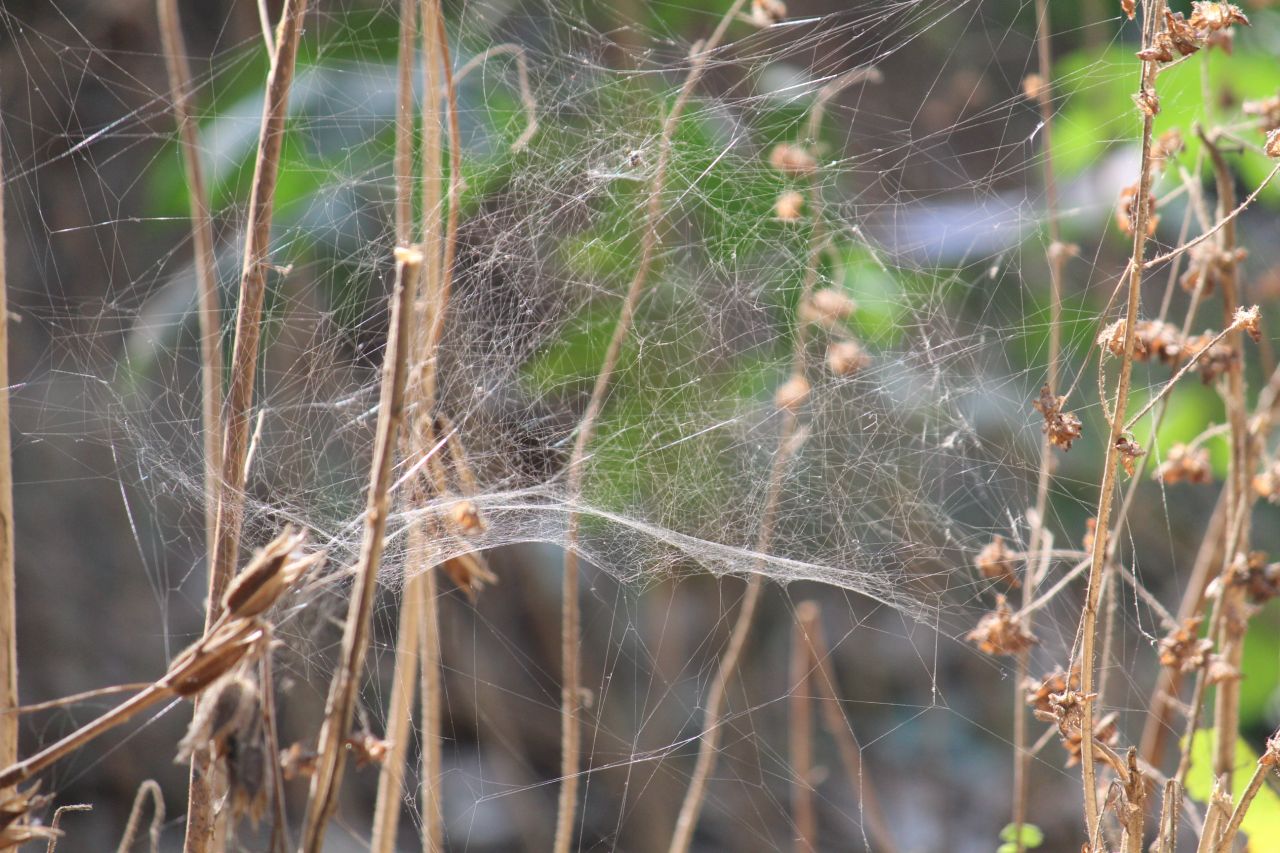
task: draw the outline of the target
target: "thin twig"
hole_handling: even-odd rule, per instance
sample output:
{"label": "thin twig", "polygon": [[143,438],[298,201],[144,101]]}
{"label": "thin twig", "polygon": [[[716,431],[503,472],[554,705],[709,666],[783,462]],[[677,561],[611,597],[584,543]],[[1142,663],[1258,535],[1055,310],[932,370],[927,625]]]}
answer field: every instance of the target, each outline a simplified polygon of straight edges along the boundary
{"label": "thin twig", "polygon": [[[275,190],[296,57],[306,9],[306,0],[286,0],[277,32],[260,127],[254,174],[250,193],[231,368],[231,381],[223,417],[222,480],[218,494],[213,557],[209,570],[206,628],[217,620],[220,603],[238,560],[244,505],[244,469],[258,355]],[[192,758],[185,853],[205,853],[214,828],[214,795],[207,772],[208,756],[198,750]]]}
{"label": "thin twig", "polygon": [[[11,456],[8,339],[9,318],[4,231],[4,191],[8,185],[3,173],[3,160],[0,156],[0,712],[17,708],[19,703],[17,672],[16,621],[16,590]],[[7,766],[18,759],[18,720],[15,714],[0,713],[0,766]],[[3,141],[3,123],[0,121],[0,149]]]}
{"label": "thin twig", "polygon": [[1221,838],[1215,849],[1215,853],[1230,853],[1233,842],[1252,803],[1265,781],[1267,775],[1275,770],[1277,756],[1272,753],[1269,747],[1256,764],[1247,786],[1240,799],[1236,804]]}
{"label": "thin twig", "polygon": [[[664,122],[658,146],[658,158],[648,193],[638,263],[624,298],[600,371],[578,427],[567,467],[567,487],[571,504],[581,493],[586,456],[615,371],[660,244],[660,227],[665,216],[663,200],[674,132],[711,55],[746,0],[735,0],[709,38],[694,46],[690,70]],[[569,514],[562,577],[561,696],[561,785],[558,801],[553,853],[568,853],[572,845],[579,783],[581,732],[579,709],[581,698],[579,588],[580,569],[578,547],[581,519],[576,511]]]}
{"label": "thin twig", "polygon": [[142,811],[147,799],[151,799],[153,811],[148,831],[151,853],[158,851],[160,831],[164,822],[166,813],[163,796],[159,785],[154,779],[147,779],[142,782],[136,793],[130,812],[125,831],[117,848],[117,853],[128,853],[136,841],[141,825]]}
{"label": "thin twig", "polygon": [[[411,584],[407,584],[402,598],[392,685],[385,736],[389,743],[388,752],[380,766],[370,849],[376,853],[391,853],[395,849],[400,817],[403,783],[418,664],[416,653],[420,618],[420,597],[415,594]],[[406,245],[412,240],[413,218],[413,152],[414,98],[412,77],[416,51],[418,0],[401,0],[399,18],[398,95],[396,119],[394,167],[396,187],[395,225],[397,244]]]}
{"label": "thin twig", "polygon": [[171,93],[172,108],[179,133],[192,219],[191,228],[200,330],[204,467],[205,474],[204,503],[207,564],[213,566],[215,552],[217,507],[222,448],[221,425],[222,370],[221,315],[214,247],[214,233],[199,145],[199,129],[189,110],[190,73],[176,0],[157,0],[157,10]]}
{"label": "thin twig", "polygon": [[805,615],[801,611],[817,608],[812,602],[803,602],[796,607],[797,619],[793,627],[790,662],[789,736],[791,809],[795,835],[793,846],[795,853],[810,853],[817,849],[817,823],[813,800],[813,725],[810,686],[813,667],[811,647],[807,641]]}
{"label": "thin twig", "polygon": [[396,282],[391,296],[390,329],[385,350],[378,420],[360,557],[354,571],[355,580],[344,628],[342,647],[338,668],[332,681],[318,742],[319,761],[311,782],[300,853],[321,853],[328,822],[336,809],[338,789],[347,752],[340,746],[351,725],[359,680],[368,646],[370,623],[390,501],[389,490],[398,433],[403,414],[408,355],[416,280],[424,257],[417,248],[397,247]]}
{"label": "thin twig", "polygon": [[69,804],[60,806],[55,810],[50,825],[51,833],[46,845],[46,853],[55,853],[57,845],[63,834],[60,828],[62,818],[64,814],[89,812],[93,810],[92,804]]}
{"label": "thin twig", "polygon": [[[1148,225],[1148,200],[1151,183],[1151,156],[1154,116],[1151,110],[1143,113],[1142,148],[1138,189],[1134,201],[1135,210],[1133,247],[1128,267],[1128,294],[1123,352],[1114,408],[1104,459],[1104,468],[1096,514],[1098,534],[1094,537],[1085,605],[1082,611],[1080,664],[1082,696],[1088,697],[1094,689],[1094,649],[1098,605],[1119,456],[1115,445],[1122,433],[1129,394]],[[1098,835],[1099,821],[1095,760],[1094,703],[1086,698],[1083,704],[1081,766],[1087,835],[1091,839]],[[1144,47],[1150,46],[1162,15],[1164,0],[1154,0],[1146,9]],[[1142,61],[1139,97],[1155,97],[1154,86],[1156,62]]]}

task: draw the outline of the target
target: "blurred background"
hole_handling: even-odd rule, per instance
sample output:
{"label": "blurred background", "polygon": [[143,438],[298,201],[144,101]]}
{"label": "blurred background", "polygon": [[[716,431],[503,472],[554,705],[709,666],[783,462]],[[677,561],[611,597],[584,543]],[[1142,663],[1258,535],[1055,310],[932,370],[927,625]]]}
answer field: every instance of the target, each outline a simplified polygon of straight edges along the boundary
{"label": "blurred background", "polygon": [[[784,183],[762,164],[721,174],[719,134],[742,134],[758,152],[794,135],[818,79],[873,63],[884,81],[840,93],[822,130],[832,216],[860,233],[822,272],[852,285],[869,312],[860,331],[873,349],[907,350],[932,332],[941,376],[954,377],[967,450],[899,470],[910,422],[842,467],[849,490],[885,495],[884,524],[849,520],[858,566],[830,565],[836,586],[778,571],[730,700],[721,755],[695,845],[702,850],[790,849],[792,766],[786,743],[798,687],[788,669],[798,603],[817,601],[844,712],[862,748],[861,792],[843,772],[831,733],[816,723],[813,775],[823,850],[865,850],[868,791],[901,851],[991,851],[1010,815],[1014,662],[982,655],[963,639],[998,591],[971,566],[974,553],[996,532],[1017,544],[1034,494],[1040,425],[1029,405],[1044,378],[1048,282],[1040,116],[1023,83],[1036,68],[1034,10],[1027,1],[874,3],[790,0],[788,24],[756,33],[742,21],[706,75],[680,167],[722,181],[673,227],[675,250],[739,251],[748,239],[802,258],[806,243],[763,217]],[[25,703],[157,676],[203,624],[198,371],[187,203],[153,4],[147,0],[6,0],[0,12],[0,141],[4,156],[17,528],[20,692]],[[632,151],[651,157],[659,111],[677,91],[688,46],[712,30],[727,2],[446,2],[457,66],[500,42],[527,50],[541,129],[522,158],[506,148],[525,126],[511,66],[472,74],[460,93],[469,169],[458,265],[459,316],[443,366],[446,399],[467,400],[499,357],[518,352],[542,393],[519,395],[496,380],[478,419],[491,430],[478,451],[508,486],[557,474],[610,326],[614,303],[575,326],[560,315],[565,284],[613,280],[635,245],[619,235],[645,186],[624,174]],[[261,396],[269,403],[250,489],[263,513],[249,527],[260,540],[302,506],[308,522],[337,530],[358,512],[386,321],[397,10],[385,1],[317,0],[308,16],[281,181]],[[586,757],[580,849],[651,850],[665,846],[696,754],[701,705],[744,585],[668,555],[661,570],[593,565],[583,580]],[[487,553],[500,583],[473,600],[447,587],[441,598],[446,693],[444,814],[450,850],[544,850],[550,847],[559,759],[559,565],[553,531]],[[1078,548],[1095,499],[1102,451],[1090,346],[1129,248],[1113,221],[1118,191],[1137,175],[1135,28],[1112,2],[1051,3],[1056,111],[1053,130],[1066,238],[1079,246],[1065,279],[1067,374],[1076,381],[1086,437],[1059,460],[1049,522],[1061,548]],[[182,8],[218,234],[227,321],[266,67],[256,4],[248,0],[209,0]],[[191,712],[180,702],[104,738],[46,774],[59,803],[93,803],[93,812],[66,816],[62,851],[114,848],[139,783],[155,777],[167,797],[163,849],[180,849],[187,769],[171,760]],[[1238,120],[1240,103],[1280,92],[1280,13],[1257,4],[1233,51],[1162,82],[1161,128]],[[1212,487],[1143,485],[1123,533],[1136,575],[1167,608],[1175,608],[1217,492]],[[339,634],[340,597],[311,590],[282,628],[279,697],[286,745],[316,731]],[[1162,627],[1131,590],[1118,599],[1106,697],[1128,742],[1141,733]],[[1080,849],[1079,776],[1053,738],[1032,761],[1029,815],[1052,852]],[[1280,721],[1280,621],[1272,605],[1250,627],[1243,692],[1244,725],[1256,748]],[[1279,191],[1270,187],[1239,221],[1248,256],[1244,301],[1274,308],[1280,291]],[[390,572],[380,602],[359,725],[381,733],[394,649],[399,579]],[[1223,418],[1217,392],[1192,380],[1179,389],[1151,452],[1157,456]],[[1084,589],[1074,586],[1037,615],[1034,674],[1065,666]],[[376,768],[352,769],[329,849],[358,851],[367,842]],[[108,698],[22,718],[24,753],[56,738],[112,703]],[[884,527],[918,524],[901,508],[915,490],[938,540],[926,553],[863,541]],[[604,457],[634,492],[592,499],[650,506],[669,480],[628,479],[634,456]],[[901,591],[916,607],[860,594],[858,574],[893,573],[923,565]],[[1161,209],[1160,241],[1175,245],[1187,202],[1176,193]],[[1246,152],[1232,161],[1243,197],[1271,166]],[[1280,547],[1276,506],[1259,508],[1254,546]],[[637,391],[617,407],[644,422],[661,404]],[[1144,364],[1135,378],[1143,394],[1158,388],[1168,371]],[[401,849],[415,849],[415,808],[406,806]],[[784,361],[788,340],[773,331],[769,365]],[[1249,376],[1256,389],[1271,368],[1268,348]],[[237,844],[263,850],[265,836],[243,828]],[[1159,306],[1165,282],[1153,275],[1145,301]],[[306,786],[292,785],[290,811],[300,815]],[[1209,442],[1220,477],[1226,445]],[[605,202],[581,188],[608,181]],[[764,378],[741,379],[760,397]],[[1179,162],[1194,169],[1194,142]],[[1174,317],[1188,298],[1175,288]]]}

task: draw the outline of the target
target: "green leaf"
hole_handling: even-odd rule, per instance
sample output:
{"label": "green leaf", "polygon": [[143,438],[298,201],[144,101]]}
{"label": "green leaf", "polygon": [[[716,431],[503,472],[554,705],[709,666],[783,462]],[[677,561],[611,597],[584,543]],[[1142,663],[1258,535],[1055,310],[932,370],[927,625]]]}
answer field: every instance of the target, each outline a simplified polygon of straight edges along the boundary
{"label": "green leaf", "polygon": [[[1253,853],[1277,849],[1280,844],[1280,797],[1270,786],[1263,784],[1242,821],[1242,829],[1248,838],[1247,850]],[[1211,794],[1214,782],[1212,767],[1213,733],[1212,729],[1201,729],[1195,732],[1191,750],[1191,769],[1186,781],[1186,790],[1195,799],[1205,803]],[[1237,803],[1243,794],[1258,760],[1258,756],[1246,742],[1236,739],[1232,800]]]}
{"label": "green leaf", "polygon": [[[1021,827],[1021,833],[1022,845],[1024,849],[1033,849],[1042,845],[1044,841],[1044,835],[1038,826],[1025,822]],[[998,849],[998,853],[1003,853],[1007,850],[1016,853],[1019,836],[1019,827],[1012,823],[1005,826],[999,833],[1001,840],[1007,842]]]}

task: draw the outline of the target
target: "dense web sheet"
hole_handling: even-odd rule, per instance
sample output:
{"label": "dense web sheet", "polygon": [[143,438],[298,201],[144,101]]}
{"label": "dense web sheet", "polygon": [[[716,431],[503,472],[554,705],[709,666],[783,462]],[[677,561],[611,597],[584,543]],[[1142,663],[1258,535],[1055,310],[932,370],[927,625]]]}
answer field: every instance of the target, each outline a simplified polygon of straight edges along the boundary
{"label": "dense web sheet", "polygon": [[[449,835],[482,849],[522,831],[541,839],[536,804],[551,796],[557,704],[554,614],[523,612],[520,598],[553,608],[558,551],[572,544],[592,568],[586,597],[589,709],[584,827],[649,850],[687,773],[701,705],[739,593],[706,575],[760,575],[785,586],[762,629],[761,654],[732,696],[722,765],[707,814],[723,837],[781,844],[791,760],[777,737],[797,688],[782,676],[796,598],[816,594],[826,602],[831,660],[864,643],[879,650],[844,704],[869,760],[910,764],[965,738],[1008,749],[962,681],[1011,674],[959,642],[1001,587],[973,569],[974,555],[996,535],[1025,548],[1040,462],[1042,420],[1029,407],[1046,376],[1047,274],[1040,115],[1022,82],[1036,67],[1032,3],[928,2],[791,3],[791,18],[763,27],[737,20],[712,55],[672,140],[658,253],[587,455],[581,495],[567,485],[565,464],[634,268],[666,115],[690,69],[694,41],[714,27],[722,4],[481,3],[447,4],[461,122],[463,189],[454,290],[437,370],[451,492],[416,505],[407,498],[427,458],[398,459],[374,663],[360,711],[363,726],[382,727],[394,638],[396,596],[418,556],[408,552],[408,527],[472,500],[488,523],[475,537],[445,527],[426,564],[485,550],[502,583],[474,606],[447,595],[445,654],[452,726]],[[203,594],[199,348],[187,202],[162,65],[151,28],[130,37],[81,28],[69,9],[50,19],[23,7],[0,12],[7,40],[2,112],[16,272],[10,277],[24,347],[14,402],[26,488],[57,478],[128,526],[125,544],[105,548],[110,564],[145,573],[152,636],[167,658],[184,643]],[[292,97],[275,221],[247,493],[246,541],[260,545],[290,522],[330,553],[326,568],[288,605],[280,627],[282,669],[302,696],[321,696],[332,666],[330,622],[359,547],[393,266],[396,4],[323,1],[310,13]],[[1093,52],[1062,64],[1057,86],[1066,228],[1084,247],[1070,265],[1064,383],[1087,427],[1104,428],[1086,355],[1121,266],[1104,238],[1119,187],[1137,173],[1132,111],[1097,129],[1075,105],[1135,80],[1130,51],[1106,49],[1123,25],[1112,7],[1060,37]],[[228,351],[266,62],[252,3],[193,41],[193,100],[215,219],[225,347]],[[1060,467],[1047,520],[1062,554],[1046,562],[1047,584],[1075,565],[1102,449],[1091,436]],[[786,440],[776,394],[793,369],[806,270],[812,263],[818,287],[857,303],[842,329],[811,322],[804,339],[810,388],[797,435]],[[1118,682],[1162,632],[1149,601],[1130,591],[1118,596],[1122,628],[1113,651]],[[1044,663],[1063,664],[1074,639],[1079,598],[1066,595],[1036,613]],[[813,145],[819,229],[809,200],[793,222],[779,198],[809,184],[770,160],[781,144]],[[1152,562],[1176,575],[1179,508],[1159,505]],[[822,806],[866,831],[860,795],[826,788]],[[881,784],[927,811],[956,767],[916,791],[895,778]],[[860,370],[832,371],[829,345],[856,340],[867,360]],[[773,475],[782,482],[767,548],[758,545]],[[1174,203],[1158,240],[1173,245],[1186,202]],[[923,825],[903,831],[926,850],[941,842]],[[818,138],[807,138],[809,110],[826,101]],[[1004,759],[982,754],[993,780],[1005,779]],[[1134,379],[1146,391],[1168,376],[1153,370]],[[1056,755],[1035,765],[1062,783]],[[867,78],[825,91],[855,68]],[[582,517],[582,537],[569,540],[570,514]]]}

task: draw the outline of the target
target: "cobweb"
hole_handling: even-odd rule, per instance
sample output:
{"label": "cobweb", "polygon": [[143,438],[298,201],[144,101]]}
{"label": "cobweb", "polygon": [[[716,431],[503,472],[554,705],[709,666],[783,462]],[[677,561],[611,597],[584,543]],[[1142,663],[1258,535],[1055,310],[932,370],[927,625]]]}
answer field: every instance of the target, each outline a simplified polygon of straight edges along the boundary
{"label": "cobweb", "polygon": [[[582,847],[643,850],[662,845],[692,766],[704,698],[742,586],[724,576],[763,575],[775,584],[731,705],[700,842],[708,850],[790,846],[788,706],[800,690],[785,670],[796,602],[817,598],[867,768],[903,849],[990,849],[1007,808],[1012,673],[961,642],[1000,589],[973,569],[974,554],[996,535],[1024,547],[1040,462],[1041,424],[1029,404],[1046,378],[1047,281],[1041,118],[1022,81],[1036,66],[1032,3],[792,1],[789,18],[764,28],[738,20],[713,55],[674,136],[658,256],[587,456],[582,494],[570,493],[564,467],[635,264],[665,116],[690,69],[692,43],[713,28],[726,4],[477,2],[447,8],[458,91],[464,181],[454,291],[439,360],[441,407],[459,436],[475,489],[409,505],[409,458],[401,463],[361,725],[381,731],[394,649],[396,598],[407,568],[407,526],[469,498],[489,522],[482,535],[435,542],[433,560],[484,549],[501,581],[472,604],[453,591],[443,594],[447,707],[446,829],[456,849],[545,849],[556,780],[558,567],[572,512],[584,519],[577,546],[588,565],[584,643],[589,688]],[[66,694],[104,681],[57,670],[88,659],[117,682],[147,677],[196,631],[203,597],[199,354],[187,202],[158,41],[147,3],[91,12],[62,5],[3,9],[3,109],[16,345],[14,399],[25,575],[24,654],[49,634],[48,673],[23,675],[26,693]],[[315,4],[303,37],[277,203],[248,488],[247,542],[259,545],[291,522],[329,552],[328,568],[289,604],[280,627],[285,726],[300,738],[313,729],[328,679],[344,582],[359,546],[391,281],[396,4],[347,0]],[[195,110],[216,222],[226,350],[230,337],[266,60],[252,2],[189,23]],[[1079,162],[1064,191],[1067,229],[1084,247],[1070,267],[1065,363],[1088,428],[1103,429],[1086,355],[1122,260],[1106,231],[1117,188],[1137,174],[1130,114],[1063,156]],[[857,302],[847,330],[869,357],[864,369],[840,376],[823,365],[828,332],[806,336],[811,390],[786,466],[768,548],[757,545],[785,420],[773,396],[791,373],[813,222],[778,217],[778,197],[805,184],[769,164],[778,144],[814,145],[824,239],[816,248],[818,284]],[[1056,116],[1072,121],[1072,102],[1134,78],[1117,7],[1055,14],[1059,48],[1091,57],[1063,68]],[[1088,437],[1058,471],[1048,523],[1063,550],[1076,548],[1095,495],[1100,446]],[[866,844],[864,799],[830,760],[830,781],[812,777],[830,850]],[[54,787],[81,785],[103,801],[104,773],[129,790],[142,773],[170,773],[175,811],[182,787],[175,770],[121,765],[117,749],[61,771]],[[35,591],[73,585],[72,609],[109,608],[119,637],[90,652]],[[1065,664],[1080,600],[1072,593],[1037,614],[1044,665]],[[1116,670],[1142,659],[1157,628],[1147,603],[1122,597]],[[1177,577],[1176,511],[1153,507],[1145,535],[1156,571]],[[857,67],[878,72],[831,98],[817,139],[806,138],[806,116],[825,86]],[[341,816],[355,850],[367,835],[369,776]],[[1033,765],[1046,791],[1071,782],[1048,750]],[[1033,819],[1073,840],[1071,809],[1043,806]],[[33,744],[68,726],[76,712],[24,730]]]}

